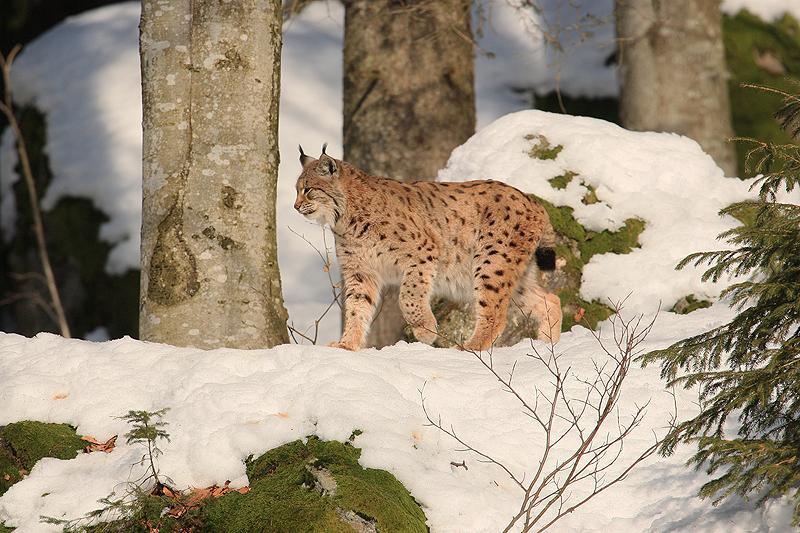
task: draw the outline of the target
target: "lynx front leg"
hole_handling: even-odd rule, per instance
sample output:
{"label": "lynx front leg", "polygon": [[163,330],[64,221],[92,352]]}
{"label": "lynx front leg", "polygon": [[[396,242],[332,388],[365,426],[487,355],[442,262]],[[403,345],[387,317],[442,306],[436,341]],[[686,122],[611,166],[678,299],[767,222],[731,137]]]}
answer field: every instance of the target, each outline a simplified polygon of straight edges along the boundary
{"label": "lynx front leg", "polygon": [[431,265],[429,261],[424,265],[416,265],[406,270],[403,276],[400,288],[399,300],[401,311],[406,321],[411,328],[416,339],[427,344],[431,344],[436,340],[438,328],[437,323],[430,306],[434,268],[424,268]]}
{"label": "lynx front leg", "polygon": [[366,334],[373,317],[379,292],[377,277],[374,273],[360,269],[343,267],[342,273],[345,287],[344,316],[344,324],[343,333],[340,341],[332,343],[329,346],[355,351],[364,346]]}

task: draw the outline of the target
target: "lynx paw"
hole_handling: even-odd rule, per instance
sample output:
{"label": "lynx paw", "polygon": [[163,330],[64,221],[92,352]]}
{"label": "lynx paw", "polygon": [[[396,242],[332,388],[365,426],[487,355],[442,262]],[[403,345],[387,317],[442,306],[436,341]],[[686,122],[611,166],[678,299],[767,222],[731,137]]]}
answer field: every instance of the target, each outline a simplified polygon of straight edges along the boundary
{"label": "lynx paw", "polygon": [[458,348],[465,351],[478,352],[484,351],[488,350],[491,346],[491,342],[487,340],[477,339],[473,338],[468,340],[463,344],[458,346]]}
{"label": "lynx paw", "polygon": [[329,347],[342,349],[350,351],[357,351],[360,347],[355,343],[341,340],[337,341],[326,344]]}
{"label": "lynx paw", "polygon": [[435,322],[429,326],[417,326],[411,328],[414,336],[417,340],[426,344],[432,345],[437,338],[437,325]]}

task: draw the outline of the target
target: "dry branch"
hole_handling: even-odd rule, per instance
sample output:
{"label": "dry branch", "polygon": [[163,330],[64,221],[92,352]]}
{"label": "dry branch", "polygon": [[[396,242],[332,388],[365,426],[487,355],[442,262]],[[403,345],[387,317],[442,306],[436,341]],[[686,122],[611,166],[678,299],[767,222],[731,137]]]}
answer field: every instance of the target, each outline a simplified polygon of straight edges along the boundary
{"label": "dry branch", "polygon": [[[655,319],[645,323],[642,314],[626,321],[620,314],[622,304],[616,304],[616,313],[611,319],[613,346],[606,343],[598,333],[593,332],[604,358],[602,363],[595,361],[592,374],[589,378],[581,378],[574,375],[570,368],[561,368],[554,344],[550,343],[543,352],[532,341],[530,358],[538,362],[551,379],[552,391],[534,387],[533,399],[529,399],[513,382],[516,361],[506,376],[495,367],[491,352],[477,352],[468,350],[517,402],[543,435],[544,443],[540,453],[531,461],[533,477],[515,472],[500,459],[485,450],[479,450],[457,434],[455,428],[444,424],[440,416],[432,417],[426,405],[423,387],[420,391],[423,411],[430,425],[457,441],[463,450],[476,454],[481,462],[487,462],[501,468],[522,492],[520,506],[503,530],[543,531],[597,495],[626,478],[632,469],[656,452],[663,439],[654,434],[653,444],[622,464],[622,453],[625,441],[643,421],[649,402],[635,407],[633,413],[623,420],[619,411],[618,402],[633,359],[640,353],[639,347],[652,329]],[[566,384],[571,381],[580,384],[584,390],[577,398],[566,393]],[[573,449],[557,448],[565,439],[577,441]],[[668,425],[674,427],[677,414],[675,407]],[[580,497],[573,501],[573,495],[579,493]]]}
{"label": "dry branch", "polygon": [[21,45],[16,45],[5,58],[0,53],[0,62],[5,90],[3,102],[0,102],[0,110],[5,116],[16,138],[20,162],[25,183],[27,188],[37,245],[38,252],[51,301],[49,303],[62,336],[67,338],[71,337],[70,331],[53,272],[46,244],[45,233],[37,191],[23,134],[13,111],[12,89],[10,73],[13,61],[21,49]]}

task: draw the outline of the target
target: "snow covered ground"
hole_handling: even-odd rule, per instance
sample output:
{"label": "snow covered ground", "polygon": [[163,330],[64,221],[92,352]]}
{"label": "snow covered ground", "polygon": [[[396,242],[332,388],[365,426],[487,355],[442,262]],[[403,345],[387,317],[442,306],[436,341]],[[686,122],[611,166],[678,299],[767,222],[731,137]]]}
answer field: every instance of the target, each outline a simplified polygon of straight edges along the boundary
{"label": "snow covered ground", "polygon": [[[509,518],[520,496],[503,472],[461,451],[450,438],[425,425],[418,390],[424,383],[428,407],[478,447],[495,454],[519,474],[535,468],[542,437],[514,401],[471,355],[417,344],[351,353],[307,346],[286,346],[260,351],[182,349],[124,339],[99,344],[44,335],[30,339],[0,333],[0,425],[24,419],[72,423],[82,433],[104,438],[126,430],[116,417],[131,409],[167,408],[171,438],[160,466],[180,487],[203,486],[229,479],[245,485],[243,458],[313,433],[328,439],[346,439],[355,428],[365,431],[355,442],[363,450],[362,465],[391,470],[423,505],[433,531],[497,531]],[[747,183],[728,179],[692,140],[670,134],[632,133],[602,121],[530,111],[508,114],[526,106],[508,87],[553,84],[552,60],[527,32],[533,22],[494,1],[480,45],[497,56],[477,55],[479,133],[455,151],[440,177],[446,180],[497,178],[574,210],[586,228],[614,230],[629,216],[646,220],[640,248],[629,254],[595,256],[585,270],[582,289],[584,298],[629,296],[628,311],[650,313],[688,294],[714,298],[725,284],[700,283],[698,270],[673,271],[674,264],[687,253],[719,247],[714,237],[734,222],[717,216],[718,209],[748,196]],[[138,265],[141,154],[137,43],[138,2],[103,8],[72,18],[32,43],[19,58],[14,76],[19,102],[33,102],[48,114],[48,150],[55,177],[44,204],[51,207],[64,194],[86,195],[111,216],[101,235],[115,246],[107,268],[115,273]],[[292,211],[299,141],[311,152],[328,140],[331,154],[341,154],[341,5],[330,1],[313,5],[285,28],[280,129],[282,159],[278,191],[279,248],[286,302],[296,327],[308,326],[329,302],[327,278],[313,249],[289,228],[322,246],[321,230]],[[757,510],[736,499],[715,508],[693,496],[706,477],[682,466],[692,449],[684,446],[670,459],[652,458],[621,484],[562,521],[559,531],[785,531],[790,527],[790,506],[779,501]],[[25,531],[46,530],[38,515],[75,517],[97,507],[96,501],[126,478],[139,450],[120,444],[113,453],[84,455],[70,461],[46,459],[0,499],[0,519]],[[622,414],[651,399],[647,419],[625,449],[623,459],[632,457],[666,422],[672,405],[655,368],[633,369],[622,402]],[[589,94],[615,94],[613,71],[599,65],[609,50],[575,41],[576,52],[560,63],[562,87]],[[663,312],[643,349],[659,348],[728,320],[732,311],[722,303],[683,317]],[[530,344],[495,350],[495,363],[506,369],[519,360],[516,380],[524,393],[549,388],[544,371],[529,357]],[[601,353],[590,333],[579,327],[563,336],[557,350],[576,374],[585,376]],[[13,214],[9,193],[14,159],[9,134],[4,135],[0,157],[3,231],[7,238]],[[565,147],[554,160],[531,159],[529,134],[540,134]],[[768,18],[779,14],[779,2],[748,2],[750,9]],[[565,190],[554,189],[546,180],[570,170],[578,174]],[[320,334],[323,341],[338,335],[338,313],[331,313]],[[694,393],[677,391],[681,416],[692,414]],[[585,206],[581,200],[591,184],[601,202]],[[608,39],[610,30],[597,29],[598,40]],[[741,2],[726,0],[725,9],[735,9]],[[465,459],[470,470],[449,465]],[[611,1],[593,3],[601,12]],[[793,1],[783,7],[800,11]]]}
{"label": "snow covered ground", "polygon": [[[361,465],[391,471],[423,506],[433,532],[495,532],[501,530],[519,506],[521,493],[500,468],[480,462],[451,438],[426,425],[418,390],[423,387],[427,409],[474,446],[500,460],[518,476],[535,472],[544,438],[514,400],[471,354],[414,343],[353,353],[333,349],[292,345],[256,351],[186,349],[125,339],[95,343],[42,334],[33,339],[0,333],[0,425],[23,419],[70,423],[102,440],[127,431],[124,423],[114,418],[132,409],[156,410],[167,406],[171,442],[164,444],[159,468],[180,487],[205,486],[231,479],[235,487],[247,484],[243,459],[312,433],[324,439],[347,439],[353,430],[362,429],[354,444],[363,449]],[[651,457],[622,482],[561,521],[553,531],[641,532],[646,531],[702,531],[707,532],[788,531],[792,505],[776,501],[759,510],[736,498],[715,508],[694,495],[707,476],[683,466],[693,448],[684,446],[672,458]],[[96,501],[131,476],[130,467],[141,456],[141,449],[120,443],[112,453],[81,455],[72,460],[43,459],[0,499],[0,520],[25,532],[59,530],[39,522],[39,515],[74,518],[99,507]],[[632,368],[620,404],[622,418],[629,417],[637,405],[650,401],[644,423],[627,440],[619,464],[627,462],[652,443],[652,429],[661,434],[674,404],[654,368]],[[658,348],[726,321],[732,313],[723,303],[688,315],[662,314],[642,349]],[[549,377],[539,363],[528,357],[533,347],[524,342],[514,347],[495,349],[493,361],[502,374],[516,361],[515,384],[531,402],[535,387],[550,392]],[[606,360],[589,331],[576,326],[556,347],[563,368],[570,367],[574,376],[590,377],[593,362]],[[679,389],[676,400],[681,417],[693,414],[695,395]],[[583,388],[572,380],[566,392],[576,398]],[[558,457],[569,452],[565,442],[555,450]],[[464,460],[468,470],[450,464]],[[608,341],[609,324],[602,329]],[[576,500],[586,487],[572,494]]]}

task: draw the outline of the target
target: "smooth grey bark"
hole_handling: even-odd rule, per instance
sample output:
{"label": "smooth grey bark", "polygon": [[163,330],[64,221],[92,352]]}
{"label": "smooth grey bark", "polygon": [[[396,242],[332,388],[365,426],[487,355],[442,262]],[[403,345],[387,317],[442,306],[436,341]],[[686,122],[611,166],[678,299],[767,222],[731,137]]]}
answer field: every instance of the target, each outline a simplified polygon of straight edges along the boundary
{"label": "smooth grey bark", "polygon": [[[343,138],[345,160],[373,174],[389,176],[402,181],[434,180],[438,170],[444,166],[452,150],[467,140],[475,130],[474,59],[469,0],[345,0],[345,25],[343,78],[344,112]],[[379,347],[392,344],[401,338],[405,323],[399,310],[396,291],[384,291],[380,309],[368,336],[368,345]]]}
{"label": "smooth grey bark", "polygon": [[621,88],[620,109],[623,126],[630,129],[676,132],[693,138],[708,152],[729,176],[738,175],[734,146],[726,140],[733,136],[728,85],[728,74],[725,61],[719,0],[615,0],[615,12],[618,42],[618,57]]}
{"label": "smooth grey bark", "polygon": [[143,107],[143,184],[140,337],[145,340],[207,348],[225,347],[260,348],[288,342],[286,310],[283,303],[277,259],[275,205],[278,162],[278,117],[282,15],[280,0],[244,0],[230,3],[207,0],[143,0],[140,31]]}

